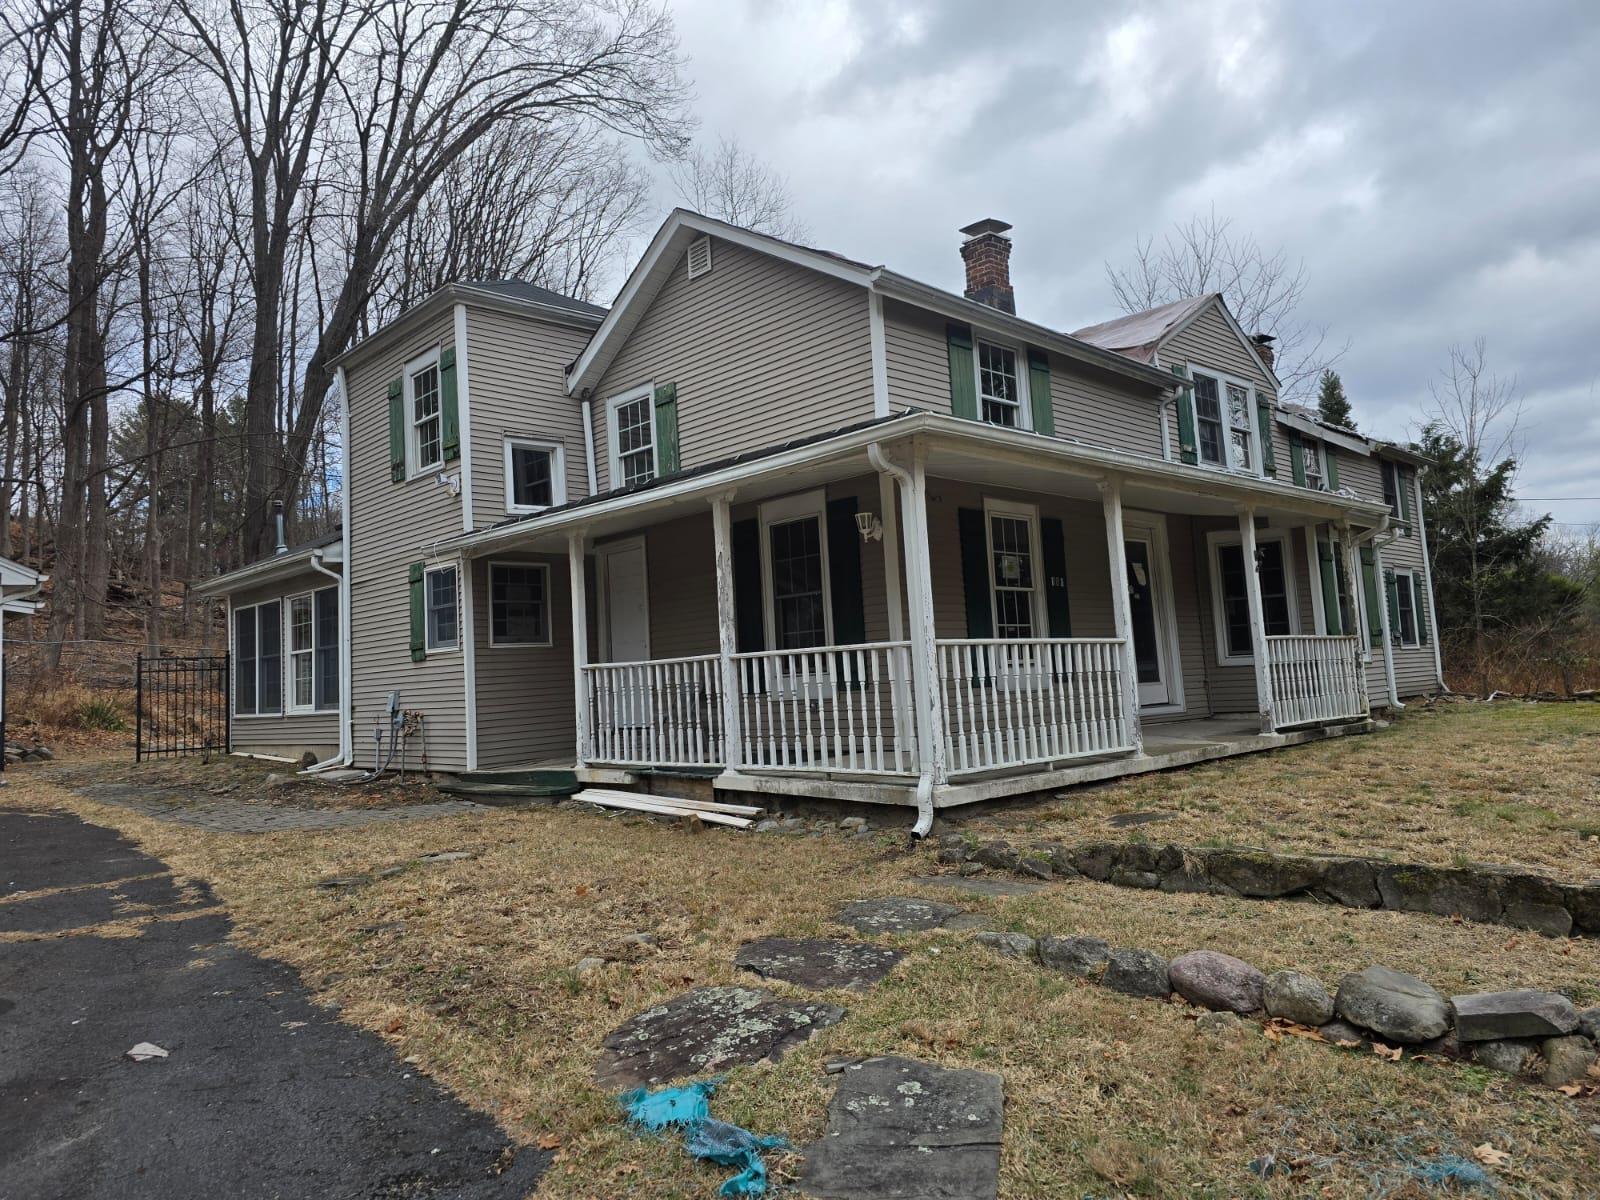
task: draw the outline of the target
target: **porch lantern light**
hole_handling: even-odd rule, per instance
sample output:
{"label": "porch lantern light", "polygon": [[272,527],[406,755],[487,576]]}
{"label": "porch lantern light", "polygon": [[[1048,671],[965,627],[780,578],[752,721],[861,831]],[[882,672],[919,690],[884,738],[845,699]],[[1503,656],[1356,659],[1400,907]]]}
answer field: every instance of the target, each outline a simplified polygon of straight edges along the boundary
{"label": "porch lantern light", "polygon": [[883,536],[883,525],[877,515],[871,512],[865,511],[855,513],[855,521],[864,542],[880,541]]}

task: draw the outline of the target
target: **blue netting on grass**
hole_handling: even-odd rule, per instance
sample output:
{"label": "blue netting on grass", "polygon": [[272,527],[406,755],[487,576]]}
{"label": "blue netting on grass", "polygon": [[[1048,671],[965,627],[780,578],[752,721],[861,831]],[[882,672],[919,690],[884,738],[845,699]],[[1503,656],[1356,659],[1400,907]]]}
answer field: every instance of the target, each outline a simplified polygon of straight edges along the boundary
{"label": "blue netting on grass", "polygon": [[619,1098],[630,1123],[644,1130],[661,1131],[674,1127],[683,1131],[685,1148],[692,1156],[738,1169],[738,1173],[723,1184],[718,1195],[725,1197],[763,1196],[767,1189],[767,1174],[761,1151],[788,1147],[789,1143],[781,1136],[756,1135],[747,1130],[710,1117],[708,1101],[719,1081],[713,1080],[651,1091],[640,1088]]}

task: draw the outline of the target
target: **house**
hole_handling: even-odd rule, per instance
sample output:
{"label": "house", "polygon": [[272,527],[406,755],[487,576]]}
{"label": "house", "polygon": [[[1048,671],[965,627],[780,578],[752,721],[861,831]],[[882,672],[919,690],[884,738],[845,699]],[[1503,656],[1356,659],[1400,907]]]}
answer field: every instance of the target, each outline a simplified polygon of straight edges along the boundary
{"label": "house", "polygon": [[[5,616],[10,615],[31,615],[37,611],[39,604],[36,594],[49,577],[9,558],[0,558],[0,746],[6,742],[6,679],[4,637]],[[0,772],[4,771],[4,757],[0,754]]]}
{"label": "house", "polygon": [[398,713],[411,714],[411,760],[450,773],[555,764],[589,780],[645,788],[673,771],[708,775],[719,792],[817,796],[931,808],[1364,729],[1371,708],[1441,688],[1416,455],[1280,405],[1269,339],[1249,336],[1213,294],[1065,334],[1016,315],[1007,224],[986,220],[964,229],[965,294],[679,210],[662,225],[609,311],[509,280],[448,286],[338,359],[346,485],[339,541],[288,551],[207,584],[230,603],[236,748],[365,762]]}

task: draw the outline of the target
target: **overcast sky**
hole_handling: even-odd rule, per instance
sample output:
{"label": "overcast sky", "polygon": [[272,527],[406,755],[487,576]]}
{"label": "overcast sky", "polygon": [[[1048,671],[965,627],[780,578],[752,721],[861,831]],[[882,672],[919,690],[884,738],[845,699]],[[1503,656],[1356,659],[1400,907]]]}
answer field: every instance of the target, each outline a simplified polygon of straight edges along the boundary
{"label": "overcast sky", "polygon": [[[1012,221],[1018,312],[1066,331],[1118,315],[1103,264],[1128,262],[1135,242],[1213,208],[1240,230],[1305,262],[1310,279],[1303,316],[1352,346],[1338,366],[1363,430],[1398,438],[1416,427],[1450,343],[1486,336],[1493,368],[1517,379],[1524,399],[1524,496],[1600,496],[1600,2],[1510,2],[1293,3],[1277,0],[1113,4],[860,0],[672,0],[706,140],[731,136],[787,177],[811,242],[960,291],[959,226],[986,215]],[[1562,521],[1600,521],[1600,501],[1540,505]]]}

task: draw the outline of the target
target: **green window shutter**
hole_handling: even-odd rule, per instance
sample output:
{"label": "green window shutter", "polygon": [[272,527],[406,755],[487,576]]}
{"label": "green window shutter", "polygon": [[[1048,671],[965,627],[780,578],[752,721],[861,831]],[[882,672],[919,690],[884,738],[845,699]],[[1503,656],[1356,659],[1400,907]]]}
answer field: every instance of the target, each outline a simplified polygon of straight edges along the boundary
{"label": "green window shutter", "polygon": [[1030,401],[1034,432],[1052,436],[1055,432],[1050,369],[1047,352],[1029,348],[1028,355]]}
{"label": "green window shutter", "polygon": [[1330,444],[1324,444],[1324,457],[1327,487],[1331,491],[1337,491],[1340,486],[1339,474],[1337,462],[1337,455],[1334,447]]}
{"label": "green window shutter", "polygon": [[760,524],[756,518],[732,522],[730,533],[735,601],[736,650],[741,654],[765,650],[765,632],[763,598],[763,576],[760,546]]}
{"label": "green window shutter", "polygon": [[1319,538],[1316,543],[1320,571],[1325,631],[1329,635],[1338,635],[1342,633],[1337,577],[1333,548],[1329,541]]}
{"label": "green window shutter", "polygon": [[1268,398],[1258,393],[1257,400],[1258,423],[1262,449],[1263,465],[1266,476],[1276,477],[1277,473],[1275,452],[1272,434],[1271,402]]}
{"label": "green window shutter", "polygon": [[1047,517],[1040,520],[1042,558],[1049,637],[1067,638],[1072,636],[1069,598],[1068,594],[1064,523],[1058,518]]}
{"label": "green window shutter", "polygon": [[1398,643],[1400,637],[1398,595],[1398,589],[1394,570],[1390,568],[1384,568],[1384,579],[1388,619],[1388,626],[1392,640]]}
{"label": "green window shutter", "polygon": [[1407,469],[1397,466],[1395,470],[1396,485],[1400,503],[1400,518],[1404,533],[1409,536],[1411,530],[1412,512],[1411,492],[1413,476]]}
{"label": "green window shutter", "polygon": [[415,561],[409,567],[410,650],[412,661],[423,661],[426,655],[424,590],[424,563]]}
{"label": "green window shutter", "polygon": [[993,638],[993,623],[988,564],[988,542],[984,512],[980,509],[960,508],[958,514],[960,551],[967,630],[969,638]]}
{"label": "green window shutter", "polygon": [[403,380],[398,377],[390,381],[388,388],[389,434],[391,465],[391,479],[395,482],[403,482],[406,474],[406,427],[403,400]]}
{"label": "green window shutter", "polygon": [[656,452],[656,472],[658,477],[673,474],[680,470],[680,455],[676,390],[675,384],[669,383],[656,387],[654,395]]}
{"label": "green window shutter", "polygon": [[1361,548],[1360,553],[1368,628],[1369,643],[1375,647],[1381,645],[1382,633],[1382,619],[1379,607],[1379,598],[1375,565],[1375,553],[1370,545]]}
{"label": "green window shutter", "polygon": [[953,323],[947,325],[947,342],[950,378],[951,411],[954,416],[974,420],[978,419],[978,414],[973,345],[970,327]]}
{"label": "green window shutter", "polygon": [[1429,623],[1427,613],[1427,606],[1424,600],[1424,575],[1419,572],[1412,572],[1412,591],[1419,645],[1429,645]]}
{"label": "green window shutter", "polygon": [[[1180,459],[1184,463],[1193,465],[1198,463],[1198,448],[1197,431],[1192,387],[1186,387],[1181,390],[1177,402]],[[1186,369],[1180,365],[1175,365],[1170,368],[1172,373],[1182,378],[1187,378]]]}
{"label": "green window shutter", "polygon": [[858,504],[856,496],[828,500],[826,508],[830,594],[834,644],[854,645],[866,642],[861,560],[861,536],[855,519]]}
{"label": "green window shutter", "polygon": [[461,457],[456,352],[454,346],[444,348],[441,352],[439,362],[442,457],[447,462]]}
{"label": "green window shutter", "polygon": [[1292,481],[1295,486],[1303,487],[1307,486],[1307,481],[1304,458],[1305,448],[1299,432],[1291,429],[1288,434],[1291,461]]}

